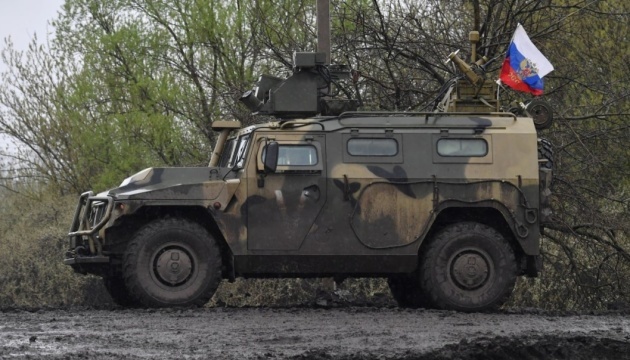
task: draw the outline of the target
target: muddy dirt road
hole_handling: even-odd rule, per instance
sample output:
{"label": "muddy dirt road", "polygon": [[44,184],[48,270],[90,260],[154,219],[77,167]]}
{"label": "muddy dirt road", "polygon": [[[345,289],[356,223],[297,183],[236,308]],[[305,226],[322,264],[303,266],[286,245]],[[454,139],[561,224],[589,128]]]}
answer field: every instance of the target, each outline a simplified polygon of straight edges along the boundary
{"label": "muddy dirt road", "polygon": [[262,359],[266,358],[327,359],[360,359],[367,358],[390,359],[525,359],[530,358],[563,359],[630,359],[630,314],[626,312],[597,315],[556,315],[535,311],[492,314],[464,314],[452,312],[388,308],[351,307],[347,308],[234,308],[139,310],[108,310],[74,309],[26,311],[22,310],[6,310],[0,313],[0,358],[91,359]]}

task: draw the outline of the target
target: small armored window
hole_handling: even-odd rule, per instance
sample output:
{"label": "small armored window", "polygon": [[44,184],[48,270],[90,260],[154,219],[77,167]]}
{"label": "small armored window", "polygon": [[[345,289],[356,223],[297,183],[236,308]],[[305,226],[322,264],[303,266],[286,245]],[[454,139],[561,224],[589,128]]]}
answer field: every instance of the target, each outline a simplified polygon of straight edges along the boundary
{"label": "small armored window", "polygon": [[355,156],[394,156],[398,154],[398,143],[395,139],[389,138],[354,138],[347,141],[347,150],[350,155]]}
{"label": "small armored window", "polygon": [[[318,156],[316,147],[311,145],[280,145],[278,155],[278,166],[312,166],[318,164]],[[262,160],[264,163],[266,152],[266,148],[263,149]]]}
{"label": "small armored window", "polygon": [[437,151],[440,156],[449,157],[485,157],[488,153],[488,143],[483,139],[440,139],[437,143]]}

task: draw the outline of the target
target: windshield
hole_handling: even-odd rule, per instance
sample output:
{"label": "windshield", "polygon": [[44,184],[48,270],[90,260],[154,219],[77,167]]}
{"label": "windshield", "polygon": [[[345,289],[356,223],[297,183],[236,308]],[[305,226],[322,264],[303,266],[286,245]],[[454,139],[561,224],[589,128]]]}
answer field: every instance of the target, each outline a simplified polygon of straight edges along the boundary
{"label": "windshield", "polygon": [[228,164],[228,167],[242,168],[244,163],[245,156],[247,148],[249,142],[250,134],[246,134],[238,138],[238,143],[236,146],[236,151],[234,151]]}
{"label": "windshield", "polygon": [[228,164],[234,149],[236,143],[236,139],[232,137],[232,139],[227,140],[220,158],[218,165],[220,167],[228,167]]}

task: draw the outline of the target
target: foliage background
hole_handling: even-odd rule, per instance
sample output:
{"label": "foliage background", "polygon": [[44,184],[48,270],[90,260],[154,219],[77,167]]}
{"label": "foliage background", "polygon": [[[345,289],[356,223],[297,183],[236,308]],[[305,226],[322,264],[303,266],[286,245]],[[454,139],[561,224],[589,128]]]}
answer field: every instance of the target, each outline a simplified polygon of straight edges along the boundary
{"label": "foliage background", "polygon": [[[0,306],[27,306],[95,303],[106,297],[97,279],[77,276],[61,264],[67,228],[77,194],[88,189],[98,191],[115,186],[128,175],[149,166],[204,165],[214,141],[211,125],[215,119],[238,119],[247,124],[257,122],[237,100],[261,72],[283,77],[290,72],[292,51],[315,51],[315,0],[231,0],[67,0],[53,23],[55,34],[44,46],[35,39],[27,51],[17,51],[8,43],[1,55],[9,70],[2,74],[0,89],[0,132],[9,135],[19,146],[17,151],[4,152],[0,174]],[[553,127],[540,133],[555,145],[554,223],[546,230],[542,247],[546,267],[540,278],[521,280],[510,305],[560,309],[597,309],[630,302],[628,279],[630,272],[628,198],[630,91],[630,6],[626,1],[570,0],[523,1],[475,0],[444,1],[438,0],[332,0],[333,62],[348,64],[362,75],[351,90],[360,95],[366,110],[423,110],[455,71],[442,62],[452,50],[468,51],[468,32],[473,29],[481,31],[480,53],[497,59],[489,68],[494,77],[516,24],[520,22],[557,69],[546,77],[546,100],[552,104],[556,121]],[[246,305],[274,304],[279,300],[272,293],[296,303],[311,301],[332,288],[329,281],[243,281],[223,286],[213,301],[217,304]],[[364,299],[389,297],[384,281],[372,280],[340,285],[354,296]],[[528,97],[504,90],[503,103],[524,100]]]}

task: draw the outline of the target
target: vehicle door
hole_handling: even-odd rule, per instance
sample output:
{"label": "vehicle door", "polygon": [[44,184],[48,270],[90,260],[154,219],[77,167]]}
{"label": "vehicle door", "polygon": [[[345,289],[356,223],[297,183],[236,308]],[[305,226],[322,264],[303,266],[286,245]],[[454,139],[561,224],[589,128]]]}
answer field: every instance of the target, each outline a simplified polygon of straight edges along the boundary
{"label": "vehicle door", "polygon": [[[248,174],[248,198],[247,202],[248,250],[298,250],[321,211],[326,199],[325,135],[283,134],[270,137],[260,134],[253,144],[257,147],[255,155],[256,166],[248,168],[256,174]],[[276,141],[279,145],[277,169],[273,172],[265,172],[263,164],[266,146],[271,141]]]}

